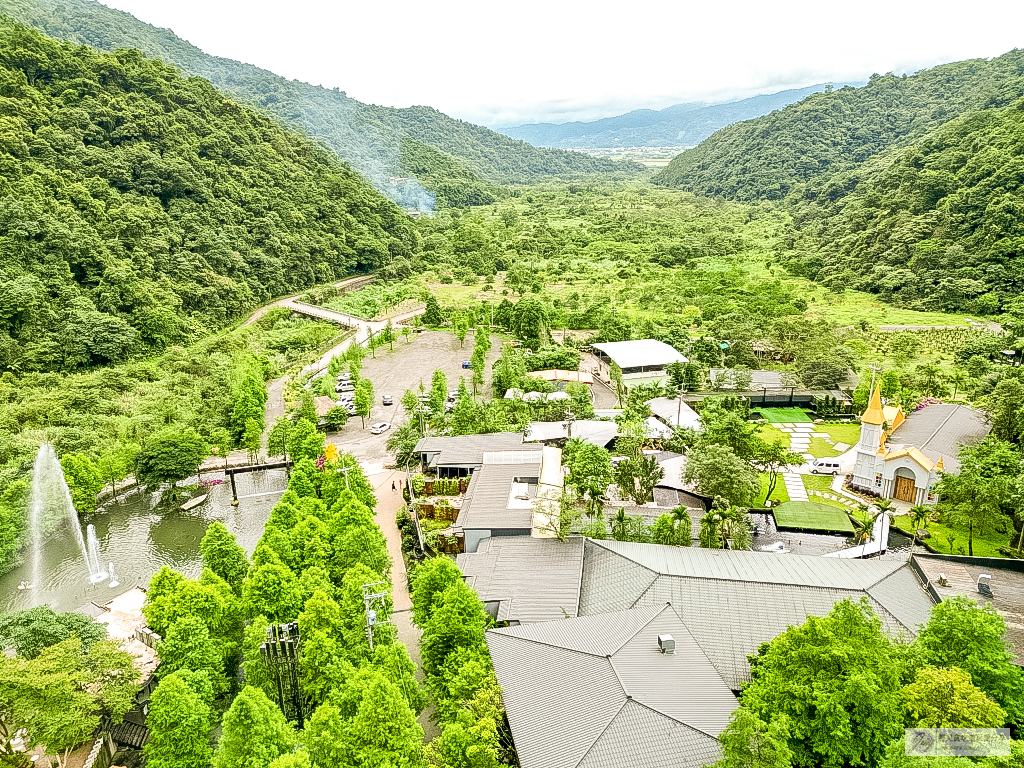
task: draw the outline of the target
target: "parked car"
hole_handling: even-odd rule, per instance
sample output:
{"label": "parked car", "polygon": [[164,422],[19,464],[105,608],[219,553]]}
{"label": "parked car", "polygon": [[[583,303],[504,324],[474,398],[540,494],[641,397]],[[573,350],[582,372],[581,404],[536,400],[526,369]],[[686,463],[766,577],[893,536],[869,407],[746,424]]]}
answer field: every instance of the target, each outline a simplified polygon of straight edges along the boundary
{"label": "parked car", "polygon": [[389,406],[393,405],[393,398],[391,394],[386,394],[382,396],[382,406]]}
{"label": "parked car", "polygon": [[467,369],[471,368],[471,361],[465,360],[463,360],[461,366],[463,369]]}
{"label": "parked car", "polygon": [[348,382],[343,383],[336,384],[335,391],[339,393],[354,392],[354,386]]}
{"label": "parked car", "polygon": [[840,472],[840,467],[837,459],[815,459],[811,465],[811,472],[814,474],[830,474],[835,476]]}
{"label": "parked car", "polygon": [[379,422],[372,425],[370,429],[371,434],[375,435],[379,435],[391,428],[391,424],[388,422]]}

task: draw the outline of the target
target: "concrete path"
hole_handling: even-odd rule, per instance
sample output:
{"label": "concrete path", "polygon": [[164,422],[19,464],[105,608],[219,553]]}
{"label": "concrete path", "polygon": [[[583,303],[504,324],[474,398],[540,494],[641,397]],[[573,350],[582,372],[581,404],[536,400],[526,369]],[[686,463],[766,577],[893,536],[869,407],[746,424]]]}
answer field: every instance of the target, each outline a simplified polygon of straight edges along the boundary
{"label": "concrete path", "polygon": [[809,499],[802,479],[799,474],[792,472],[783,472],[782,477],[787,493],[791,501],[808,501]]}

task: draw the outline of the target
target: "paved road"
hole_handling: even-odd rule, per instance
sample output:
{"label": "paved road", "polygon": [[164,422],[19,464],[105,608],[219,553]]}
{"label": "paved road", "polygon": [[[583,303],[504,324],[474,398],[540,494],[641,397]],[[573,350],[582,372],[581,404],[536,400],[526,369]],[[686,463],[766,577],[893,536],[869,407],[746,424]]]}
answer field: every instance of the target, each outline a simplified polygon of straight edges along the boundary
{"label": "paved road", "polygon": [[[277,300],[255,310],[246,320],[241,323],[241,326],[247,326],[254,323],[271,309],[283,306],[288,302],[296,300],[306,293],[304,292]],[[363,276],[351,277],[333,284],[333,287],[340,288],[348,286],[357,286],[361,284],[369,284],[372,280],[372,276],[365,275]]]}

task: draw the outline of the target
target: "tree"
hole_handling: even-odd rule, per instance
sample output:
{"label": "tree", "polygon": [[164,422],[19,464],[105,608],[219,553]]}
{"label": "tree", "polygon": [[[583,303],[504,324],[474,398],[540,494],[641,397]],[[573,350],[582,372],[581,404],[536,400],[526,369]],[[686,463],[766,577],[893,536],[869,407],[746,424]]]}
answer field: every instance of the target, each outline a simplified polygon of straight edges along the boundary
{"label": "tree", "polygon": [[452,560],[446,557],[434,557],[426,560],[412,572],[412,618],[414,623],[422,629],[426,626],[433,613],[434,604],[438,596],[454,583],[462,581],[462,573]]}
{"label": "tree", "polygon": [[281,562],[277,561],[254,566],[243,585],[243,599],[249,616],[263,615],[276,622],[283,622],[295,619],[300,609],[301,591],[294,573]]}
{"label": "tree", "polygon": [[464,346],[464,342],[469,330],[469,325],[464,315],[459,314],[453,321],[453,330],[456,337],[459,341],[460,350]]}
{"label": "tree", "polygon": [[303,459],[315,460],[323,453],[324,443],[323,435],[317,430],[315,422],[307,419],[299,419],[288,432],[287,443],[287,451],[291,456],[292,460],[297,463]]}
{"label": "tree", "polygon": [[242,438],[242,445],[246,448],[248,455],[248,459],[252,464],[257,460],[259,453],[263,428],[262,422],[255,419],[251,419],[246,422]]}
{"label": "tree", "polygon": [[641,455],[619,461],[615,471],[617,485],[622,493],[626,496],[634,499],[639,505],[654,500],[653,490],[664,476],[664,470],[654,456]]}
{"label": "tree", "polygon": [[195,768],[208,765],[213,755],[207,739],[211,728],[211,715],[208,706],[191,687],[182,673],[175,673],[164,678],[152,694],[147,722],[151,737],[143,749],[149,768]]}
{"label": "tree", "polygon": [[1024,720],[1024,672],[1012,663],[1012,657],[1004,642],[1005,622],[990,604],[981,606],[965,596],[956,596],[944,600],[932,608],[931,618],[918,635],[916,645],[921,649],[924,663],[939,668],[958,668],[969,674],[973,683],[1007,712],[1008,719],[1019,726]]}
{"label": "tree", "polygon": [[751,542],[751,525],[748,511],[744,508],[732,506],[725,509],[717,508],[712,508],[701,518],[699,536],[700,543],[703,548],[720,549],[749,549]]}
{"label": "tree", "polygon": [[657,518],[651,530],[651,538],[652,542],[665,545],[690,546],[692,539],[692,523],[688,510],[684,507],[677,507],[670,513],[664,513]]}
{"label": "tree", "polygon": [[366,667],[356,672],[342,688],[333,692],[327,701],[314,712],[305,731],[304,738],[310,754],[312,764],[318,768],[326,768],[343,765],[355,768],[375,768],[379,766],[393,766],[397,768],[415,768],[423,764],[423,730],[401,692],[374,667]]}
{"label": "tree", "polygon": [[984,401],[984,407],[992,426],[992,436],[997,439],[1019,445],[1024,437],[1024,381],[1016,377],[1005,376]]}
{"label": "tree", "polygon": [[64,641],[73,636],[78,638],[84,650],[88,650],[91,644],[106,638],[105,627],[79,612],[56,613],[47,606],[38,606],[31,609],[15,612],[0,613],[0,648],[12,647],[21,658],[34,659],[45,649]]}
{"label": "tree", "polygon": [[729,447],[720,445],[710,445],[694,448],[688,455],[684,478],[687,482],[694,483],[699,493],[710,498],[721,496],[732,506],[749,507],[755,503],[760,492],[760,481],[756,472],[751,466],[736,455]]}
{"label": "tree", "polygon": [[103,716],[119,721],[134,703],[139,675],[132,662],[131,656],[109,641],[93,642],[87,653],[83,653],[81,640],[73,637],[45,648],[34,659],[12,658],[0,653],[0,748],[8,747],[5,743],[10,735],[20,732],[26,749],[31,750],[38,745],[44,746],[48,754],[60,756],[57,764],[65,765],[71,748],[85,741],[98,727]]}
{"label": "tree", "polygon": [[600,511],[608,488],[614,477],[614,470],[609,452],[602,447],[577,439],[569,441],[562,455],[570,471],[565,483],[573,488],[581,495],[586,497],[588,514],[592,516]]}
{"label": "tree", "polygon": [[726,729],[718,736],[722,746],[723,758],[714,764],[713,768],[791,768],[793,759],[793,753],[788,744],[790,736],[788,728],[788,718],[782,716],[766,723],[745,707],[741,706],[735,710]]}
{"label": "tree", "polygon": [[173,484],[196,473],[199,465],[207,453],[207,445],[195,430],[188,428],[167,427],[151,437],[138,454],[137,459],[137,477],[150,488],[165,482]]}
{"label": "tree", "polygon": [[701,410],[701,429],[698,439],[698,446],[703,447],[713,445],[726,446],[742,459],[746,461],[753,460],[764,448],[764,441],[757,435],[757,427],[746,420],[744,416],[727,406],[725,398],[707,398]]}
{"label": "tree", "polygon": [[223,673],[224,665],[223,661],[224,655],[218,643],[210,636],[209,629],[200,617],[186,614],[174,622],[158,645],[158,653],[162,662],[156,674],[161,679],[182,669],[194,671],[203,675],[207,678],[214,694],[219,695],[227,691],[229,684]]}
{"label": "tree", "polygon": [[213,757],[213,768],[263,768],[277,757],[290,751],[296,744],[295,733],[278,706],[259,689],[247,684],[234,700],[224,717],[220,739]]}
{"label": "tree", "polygon": [[622,371],[615,361],[610,361],[609,374],[611,381],[614,386],[617,400],[617,405],[621,405],[625,394],[625,389]]}
{"label": "tree", "polygon": [[970,675],[958,668],[941,669],[933,667],[925,667],[918,671],[916,679],[902,690],[908,726],[918,728],[998,728],[1006,722],[1006,713],[982,691],[972,683]]}
{"label": "tree", "polygon": [[940,498],[939,508],[945,522],[959,530],[966,531],[968,535],[968,552],[973,556],[973,538],[975,533],[984,534],[1010,524],[1012,520],[1009,514],[1017,488],[1016,480],[1021,473],[1021,459],[1019,453],[1008,443],[989,437],[976,446],[962,446],[959,451],[961,466],[958,474],[942,474],[936,490]]}
{"label": "tree", "polygon": [[444,324],[444,316],[436,298],[432,294],[428,294],[426,301],[426,308],[422,318],[424,324],[430,327],[438,327]]}
{"label": "tree", "polygon": [[424,627],[421,642],[421,653],[424,671],[429,675],[436,675],[440,673],[448,656],[463,647],[482,647],[484,640],[484,629],[486,625],[486,616],[479,598],[473,589],[460,580],[448,586],[434,598],[431,614]]}
{"label": "tree", "polygon": [[97,496],[103,485],[103,479],[98,468],[89,457],[82,454],[67,454],[60,458],[64,476],[71,494],[73,504],[78,514],[88,514],[96,510]]}
{"label": "tree", "polygon": [[880,619],[875,615],[865,597],[860,602],[840,601],[826,617],[809,617],[805,624],[790,628],[762,647],[751,663],[751,682],[740,695],[741,705],[762,722],[771,724],[785,715],[789,728],[788,744],[795,765],[839,766],[873,764],[882,756],[887,745],[902,732],[899,654],[883,632]]}
{"label": "tree", "polygon": [[249,564],[244,549],[238,545],[234,537],[221,522],[215,521],[208,526],[200,545],[204,567],[211,570],[223,579],[240,595],[243,581],[249,570]]}
{"label": "tree", "polygon": [[780,475],[789,468],[802,465],[805,461],[801,455],[790,451],[777,440],[771,443],[760,439],[756,447],[752,461],[759,470],[768,475],[767,489],[764,497],[766,502],[770,498],[776,487]]}

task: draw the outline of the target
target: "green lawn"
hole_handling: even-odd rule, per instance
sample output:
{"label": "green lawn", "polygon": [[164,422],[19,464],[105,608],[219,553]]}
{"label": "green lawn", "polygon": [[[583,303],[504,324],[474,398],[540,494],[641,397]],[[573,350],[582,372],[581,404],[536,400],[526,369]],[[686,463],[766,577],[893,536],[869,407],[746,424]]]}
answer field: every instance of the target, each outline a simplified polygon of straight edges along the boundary
{"label": "green lawn", "polygon": [[[789,501],[789,497],[782,479],[780,475],[776,485],[769,499],[782,503]],[[763,473],[760,475],[761,485],[760,494],[758,498],[759,503],[763,501],[768,487],[768,475]]]}
{"label": "green lawn", "polygon": [[816,458],[834,457],[841,453],[837,451],[830,444],[820,437],[812,437],[810,441],[808,452]]}
{"label": "green lawn", "polygon": [[832,476],[806,474],[801,476],[805,487],[808,491],[813,490],[824,492],[831,490]]}
{"label": "green lawn", "polygon": [[[968,540],[966,532],[954,530],[940,523],[929,521],[927,530],[931,533],[931,538],[927,539],[927,544],[942,554],[968,554]],[[973,541],[973,555],[980,557],[1003,557],[997,550],[1001,547],[1006,547],[1009,542],[1009,535],[993,533],[983,536],[975,535]],[[912,534],[914,529],[910,516],[898,516],[894,518],[894,525]],[[951,532],[953,536],[952,553],[948,536]]]}
{"label": "green lawn", "polygon": [[854,532],[854,526],[843,509],[833,506],[817,502],[795,502],[791,501],[780,505],[773,510],[777,527],[805,530],[813,530],[842,533],[850,533]]}
{"label": "green lawn", "polygon": [[828,434],[832,439],[834,443],[845,443],[852,446],[858,442],[860,434],[860,423],[855,423],[837,424],[820,424],[815,426],[815,431]]}
{"label": "green lawn", "polygon": [[809,423],[813,421],[802,409],[796,408],[764,408],[758,407],[754,409],[758,412],[772,424],[797,423]]}
{"label": "green lawn", "polygon": [[759,426],[759,436],[768,443],[781,442],[783,446],[789,446],[789,435],[770,425],[763,424]]}

